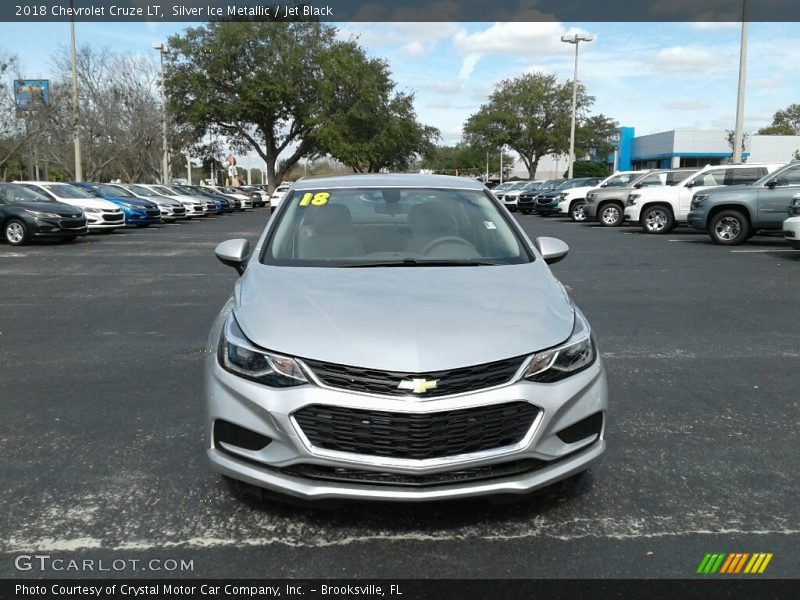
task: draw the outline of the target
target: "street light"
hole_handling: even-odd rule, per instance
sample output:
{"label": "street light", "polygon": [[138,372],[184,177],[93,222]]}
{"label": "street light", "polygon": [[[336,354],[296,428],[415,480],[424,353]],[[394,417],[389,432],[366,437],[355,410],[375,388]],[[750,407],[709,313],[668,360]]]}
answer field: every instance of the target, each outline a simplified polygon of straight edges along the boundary
{"label": "street light", "polygon": [[577,100],[578,61],[579,42],[590,42],[594,38],[584,35],[576,34],[572,36],[562,36],[560,41],[575,45],[575,56],[573,86],[572,113],[569,155],[568,162],[568,178],[573,178],[573,173],[575,135],[576,122]]}
{"label": "street light", "polygon": [[745,94],[746,66],[747,55],[748,13],[748,0],[743,0],[742,14],[741,37],[738,88],[736,114],[734,140],[734,146],[732,154],[732,160],[733,164],[742,164],[742,153],[743,139],[744,135],[743,128],[743,118]]}
{"label": "street light", "polygon": [[152,45],[153,49],[159,52],[160,58],[160,80],[162,111],[162,147],[163,151],[162,168],[162,185],[169,185],[169,154],[167,136],[167,112],[166,102],[167,100],[164,73],[164,56],[169,54],[169,49],[161,42],[157,42]]}
{"label": "street light", "polygon": [[[79,133],[78,98],[77,71],[77,62],[75,34],[75,23],[74,10],[71,10],[70,32],[72,89],[73,130],[75,171],[74,175],[76,181],[82,181],[82,164],[81,149]],[[70,8],[73,9],[73,0],[70,0]]]}

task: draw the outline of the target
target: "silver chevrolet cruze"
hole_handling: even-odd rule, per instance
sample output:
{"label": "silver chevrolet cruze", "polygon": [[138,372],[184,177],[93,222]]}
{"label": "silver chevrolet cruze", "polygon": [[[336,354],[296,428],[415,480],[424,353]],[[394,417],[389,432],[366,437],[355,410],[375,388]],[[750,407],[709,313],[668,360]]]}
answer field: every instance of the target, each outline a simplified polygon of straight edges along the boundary
{"label": "silver chevrolet cruze", "polygon": [[231,478],[273,493],[309,500],[334,499],[422,501],[530,492],[582,472],[605,451],[606,375],[587,321],[546,266],[566,256],[569,247],[558,239],[541,237],[531,242],[513,218],[482,184],[464,178],[423,175],[363,175],[304,180],[294,184],[251,252],[246,239],[229,240],[216,247],[217,257],[241,273],[232,295],[211,328],[205,374],[208,455],[214,468]]}

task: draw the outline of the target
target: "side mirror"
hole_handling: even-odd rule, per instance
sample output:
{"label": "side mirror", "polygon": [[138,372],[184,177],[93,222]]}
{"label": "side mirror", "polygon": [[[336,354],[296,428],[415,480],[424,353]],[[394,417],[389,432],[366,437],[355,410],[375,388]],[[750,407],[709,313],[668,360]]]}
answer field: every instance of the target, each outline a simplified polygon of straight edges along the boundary
{"label": "side mirror", "polygon": [[774,189],[778,184],[777,179],[772,179],[766,184],[769,189]]}
{"label": "side mirror", "polygon": [[695,186],[695,181],[691,180],[693,181],[688,181],[685,186],[687,188],[691,188]]}
{"label": "side mirror", "polygon": [[540,253],[547,264],[554,264],[565,258],[569,251],[569,246],[559,239],[550,237],[539,237],[534,240],[534,245]]}
{"label": "side mirror", "polygon": [[221,243],[215,248],[215,253],[217,257],[223,264],[235,268],[240,275],[244,274],[245,268],[245,264],[250,256],[249,242],[245,239],[232,239]]}

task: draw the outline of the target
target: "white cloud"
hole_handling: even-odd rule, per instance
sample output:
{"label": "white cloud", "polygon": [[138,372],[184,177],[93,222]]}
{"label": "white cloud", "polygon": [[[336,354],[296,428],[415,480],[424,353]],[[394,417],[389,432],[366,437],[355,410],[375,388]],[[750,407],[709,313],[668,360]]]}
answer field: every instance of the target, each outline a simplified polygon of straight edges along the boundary
{"label": "white cloud", "polygon": [[471,53],[464,57],[460,71],[458,75],[459,80],[464,81],[468,80],[478,62],[483,55],[479,53]]}
{"label": "white cloud", "polygon": [[694,47],[689,47],[677,46],[675,47],[665,48],[656,53],[652,60],[653,63],[658,69],[668,73],[691,73],[695,74],[707,72],[716,66],[720,63],[720,56],[703,49]]}
{"label": "white cloud", "polygon": [[575,33],[587,34],[588,32],[578,29],[565,29],[561,23],[553,22],[512,22],[508,23],[496,23],[484,30],[471,33],[463,29],[459,30],[453,37],[453,45],[457,50],[467,53],[501,54],[527,56],[533,54],[544,55],[553,53],[557,54],[570,52],[570,48],[565,44],[561,42],[560,36]]}
{"label": "white cloud", "polygon": [[694,111],[707,109],[710,106],[704,102],[692,100],[678,100],[676,101],[668,101],[663,103],[662,106],[666,109],[680,111]]}
{"label": "white cloud", "polygon": [[426,45],[419,41],[415,40],[407,43],[400,47],[400,51],[405,55],[416,58],[419,58],[425,55],[427,51]]}

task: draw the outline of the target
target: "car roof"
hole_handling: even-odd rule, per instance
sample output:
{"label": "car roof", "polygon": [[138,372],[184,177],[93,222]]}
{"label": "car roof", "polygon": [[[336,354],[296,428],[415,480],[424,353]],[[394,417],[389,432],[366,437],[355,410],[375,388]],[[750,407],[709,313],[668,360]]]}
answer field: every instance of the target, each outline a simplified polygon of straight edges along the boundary
{"label": "car roof", "polygon": [[304,178],[294,183],[294,190],[318,190],[322,188],[348,188],[371,187],[413,187],[467,189],[482,190],[485,186],[479,181],[463,177],[426,174],[360,174],[353,175],[313,178]]}

